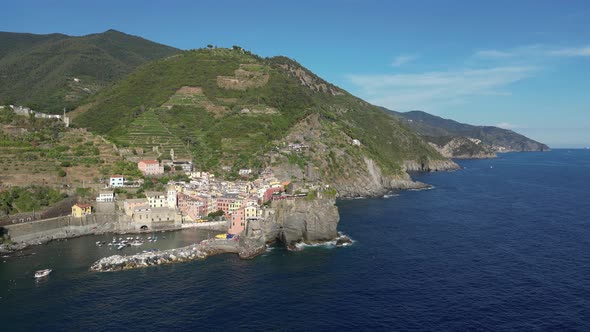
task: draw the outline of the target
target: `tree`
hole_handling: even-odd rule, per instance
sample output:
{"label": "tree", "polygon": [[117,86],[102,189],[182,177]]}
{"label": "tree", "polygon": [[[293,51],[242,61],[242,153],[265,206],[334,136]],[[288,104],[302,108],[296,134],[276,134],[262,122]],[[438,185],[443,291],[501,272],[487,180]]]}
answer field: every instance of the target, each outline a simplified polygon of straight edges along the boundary
{"label": "tree", "polygon": [[222,210],[217,210],[216,212],[212,212],[208,214],[208,217],[213,218],[219,217],[225,215],[225,212]]}

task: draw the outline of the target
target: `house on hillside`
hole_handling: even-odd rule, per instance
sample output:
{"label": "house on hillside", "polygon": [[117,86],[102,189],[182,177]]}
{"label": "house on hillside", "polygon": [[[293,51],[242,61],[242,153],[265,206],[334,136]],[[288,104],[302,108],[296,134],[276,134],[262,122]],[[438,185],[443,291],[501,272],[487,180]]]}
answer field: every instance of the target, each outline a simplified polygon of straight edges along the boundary
{"label": "house on hillside", "polygon": [[123,187],[125,182],[125,180],[123,176],[119,175],[114,175],[110,177],[110,179],[109,183],[110,187]]}
{"label": "house on hillside", "polygon": [[241,176],[247,176],[251,174],[252,172],[252,170],[250,169],[240,169],[238,173]]}
{"label": "house on hillside", "polygon": [[96,199],[97,202],[101,203],[110,202],[114,202],[115,200],[115,195],[113,191],[105,190],[106,191],[101,191],[100,190],[99,195]]}
{"label": "house on hillside", "polygon": [[71,215],[74,217],[79,218],[84,216],[89,215],[92,213],[92,206],[89,204],[76,204],[72,206],[72,210]]}
{"label": "house on hillside", "polygon": [[159,161],[157,160],[142,160],[138,162],[138,169],[145,175],[160,175],[164,174],[164,167],[160,165]]}

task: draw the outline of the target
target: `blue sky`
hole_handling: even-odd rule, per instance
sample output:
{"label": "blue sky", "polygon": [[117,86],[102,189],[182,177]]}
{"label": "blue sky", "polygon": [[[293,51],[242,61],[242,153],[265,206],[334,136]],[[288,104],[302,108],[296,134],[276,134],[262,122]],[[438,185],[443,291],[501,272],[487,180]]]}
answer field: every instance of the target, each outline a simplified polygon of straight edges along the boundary
{"label": "blue sky", "polygon": [[263,56],[285,55],[295,59],[327,80],[370,102],[400,111],[420,109],[440,116],[474,124],[499,125],[519,132],[555,147],[590,147],[590,7],[589,1],[373,1],[369,0],[313,1],[148,1],[60,1],[0,0],[3,14],[0,23],[0,31],[43,33],[58,32],[73,35],[81,35],[115,29],[183,49],[202,47],[210,43],[220,46],[239,45]]}

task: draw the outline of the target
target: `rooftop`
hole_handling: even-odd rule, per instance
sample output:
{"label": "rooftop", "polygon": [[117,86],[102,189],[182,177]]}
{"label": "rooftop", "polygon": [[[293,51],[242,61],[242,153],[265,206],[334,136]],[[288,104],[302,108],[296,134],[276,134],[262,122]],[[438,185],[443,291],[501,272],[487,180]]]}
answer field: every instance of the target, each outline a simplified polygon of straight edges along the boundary
{"label": "rooftop", "polygon": [[151,164],[159,164],[158,160],[141,160],[140,163]]}

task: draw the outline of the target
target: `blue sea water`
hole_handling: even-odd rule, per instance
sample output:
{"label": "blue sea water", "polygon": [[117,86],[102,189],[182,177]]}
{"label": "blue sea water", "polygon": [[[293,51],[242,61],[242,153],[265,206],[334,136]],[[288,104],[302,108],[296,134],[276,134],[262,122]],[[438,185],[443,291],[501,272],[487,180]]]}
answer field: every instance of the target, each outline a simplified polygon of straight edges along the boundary
{"label": "blue sea water", "polygon": [[[202,261],[113,273],[90,273],[87,269],[96,258],[113,253],[93,245],[101,237],[85,237],[32,248],[36,255],[0,260],[0,320],[3,331],[22,330],[118,330],[285,330],[289,331],[334,330],[581,330],[590,331],[590,150],[557,150],[546,153],[505,154],[494,160],[471,160],[458,162],[465,168],[457,172],[421,174],[416,179],[434,185],[432,190],[400,192],[387,198],[339,201],[341,217],[339,229],[353,238],[356,243],[346,248],[316,247],[297,252],[276,248],[253,260],[243,261],[232,255],[222,255]],[[187,243],[203,234],[168,233],[163,246]],[[45,282],[35,283],[32,272],[47,265],[56,269]]]}

